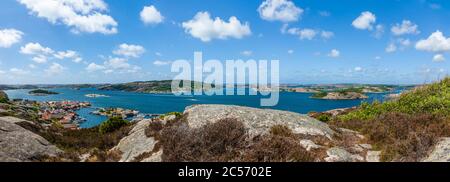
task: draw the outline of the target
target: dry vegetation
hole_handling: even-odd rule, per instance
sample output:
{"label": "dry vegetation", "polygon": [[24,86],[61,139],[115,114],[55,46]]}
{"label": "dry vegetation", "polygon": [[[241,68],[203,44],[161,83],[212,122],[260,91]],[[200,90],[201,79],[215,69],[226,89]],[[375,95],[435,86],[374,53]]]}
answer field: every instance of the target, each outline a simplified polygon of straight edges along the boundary
{"label": "dry vegetation", "polygon": [[281,126],[273,126],[270,134],[250,138],[242,122],[232,118],[226,118],[214,123],[206,125],[202,128],[194,129],[188,127],[184,117],[181,117],[176,120],[169,122],[164,126],[158,122],[152,122],[146,132],[147,135],[159,139],[158,147],[164,148],[163,161],[172,162],[184,161],[199,162],[235,161],[258,162],[314,161],[315,157],[300,146],[298,137],[293,134],[289,128]]}
{"label": "dry vegetation", "polygon": [[123,126],[113,131],[106,133],[100,132],[98,127],[76,130],[67,130],[56,127],[52,127],[45,129],[38,125],[27,122],[20,122],[19,125],[41,136],[64,151],[61,155],[55,158],[43,156],[42,158],[36,159],[36,161],[78,161],[80,155],[87,153],[91,153],[91,160],[100,162],[109,161],[117,161],[118,154],[114,152],[108,152],[108,150],[117,145],[120,140],[127,135],[132,127],[132,125]]}
{"label": "dry vegetation", "polygon": [[418,161],[427,155],[430,150],[440,137],[446,137],[450,136],[450,78],[446,78],[440,82],[420,87],[410,92],[401,95],[399,99],[394,101],[390,101],[383,103],[363,104],[359,109],[332,119],[329,123],[336,126],[351,129],[360,132],[366,136],[370,143],[374,144],[375,149],[382,151],[381,159],[384,161]]}

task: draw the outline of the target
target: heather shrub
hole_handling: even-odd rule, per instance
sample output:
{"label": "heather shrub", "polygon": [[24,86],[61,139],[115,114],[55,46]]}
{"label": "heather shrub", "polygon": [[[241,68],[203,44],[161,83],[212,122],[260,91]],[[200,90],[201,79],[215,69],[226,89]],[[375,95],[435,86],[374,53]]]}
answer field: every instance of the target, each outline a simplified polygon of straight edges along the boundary
{"label": "heather shrub", "polygon": [[235,119],[226,118],[218,121],[216,123],[208,124],[200,128],[195,129],[189,128],[185,122],[178,122],[161,130],[160,145],[164,150],[163,157],[163,161],[174,162],[184,161],[197,162],[203,162],[207,161],[220,162],[238,161],[253,162],[310,161],[314,161],[314,157],[302,147],[298,144],[298,138],[294,135],[290,129],[285,126],[277,125],[271,128],[270,134],[262,135],[251,138],[247,132],[242,122]]}
{"label": "heather shrub", "polygon": [[17,124],[28,130],[41,136],[51,143],[57,146],[62,149],[66,152],[73,153],[77,153],[86,152],[93,149],[108,150],[117,145],[120,140],[124,137],[127,136],[131,128],[131,125],[124,126],[112,132],[106,133],[100,133],[98,127],[75,130],[67,130],[56,127],[50,127],[49,129],[45,129],[36,124],[34,124],[27,122],[21,122]]}
{"label": "heather shrub", "polygon": [[237,155],[237,149],[242,147],[245,140],[245,135],[246,133],[243,124],[234,119],[223,119],[213,124],[210,124],[198,129],[190,129],[185,122],[180,122],[164,129],[161,134],[161,145],[164,149],[163,160],[166,161],[227,161]]}
{"label": "heather shrub", "polygon": [[110,118],[106,121],[101,124],[100,124],[99,128],[99,132],[103,134],[107,133],[112,132],[120,128],[129,124],[129,121],[123,119],[119,117],[113,117],[111,118]]}
{"label": "heather shrub", "polygon": [[384,161],[389,161],[393,160],[400,161],[418,161],[425,156],[430,149],[437,141],[441,137],[446,137],[450,136],[450,119],[445,117],[428,114],[419,114],[413,115],[401,113],[387,113],[370,120],[351,120],[343,122],[337,121],[333,121],[332,124],[342,127],[358,131],[366,135],[370,143],[374,145],[376,149],[382,151],[381,158]]}
{"label": "heather shrub", "polygon": [[358,109],[349,113],[339,116],[331,121],[330,124],[358,131],[367,136],[369,140],[377,149],[382,151],[382,160],[387,161],[393,160],[404,161],[418,161],[427,154],[440,137],[446,137],[450,136],[450,76],[439,82],[419,87],[412,90],[401,95],[399,99],[382,103],[376,102],[371,104],[367,103],[363,103]]}

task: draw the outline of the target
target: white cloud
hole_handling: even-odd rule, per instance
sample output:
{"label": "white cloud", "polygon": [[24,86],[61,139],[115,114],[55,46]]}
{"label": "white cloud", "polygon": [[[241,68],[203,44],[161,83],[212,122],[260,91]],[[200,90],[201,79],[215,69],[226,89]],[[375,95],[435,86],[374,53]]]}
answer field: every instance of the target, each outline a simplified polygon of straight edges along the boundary
{"label": "white cloud", "polygon": [[154,65],[161,66],[167,65],[171,63],[171,61],[165,61],[157,60],[153,62]]}
{"label": "white cloud", "polygon": [[259,6],[258,11],[262,19],[270,21],[276,21],[288,22],[297,21],[300,17],[304,10],[296,6],[292,1],[288,0],[266,0]]}
{"label": "white cloud", "polygon": [[105,66],[99,65],[94,63],[90,63],[86,68],[87,71],[90,72],[96,72],[94,71],[104,70],[105,68]]}
{"label": "white cloud", "polygon": [[127,69],[131,67],[131,65],[129,64],[127,59],[121,58],[111,58],[103,64],[106,65],[104,66],[114,69]]}
{"label": "white cloud", "polygon": [[379,24],[375,26],[375,30],[373,34],[374,37],[377,38],[381,38],[384,33],[384,26],[380,24]]}
{"label": "white cloud", "polygon": [[333,37],[334,35],[334,33],[330,31],[322,31],[321,33],[321,37],[325,39],[329,39]]}
{"label": "white cloud", "polygon": [[360,16],[355,19],[352,23],[353,27],[358,28],[356,29],[368,30],[372,30],[373,28],[373,24],[375,24],[376,20],[376,16],[372,13],[368,11],[364,11],[366,12],[362,12]]}
{"label": "white cloud", "polygon": [[79,54],[75,51],[70,50],[64,51],[59,51],[57,52],[52,49],[48,47],[45,47],[38,43],[29,43],[24,46],[21,47],[20,52],[21,53],[27,55],[33,55],[32,60],[37,63],[46,63],[51,57],[52,56],[58,59],[72,59],[72,61],[78,63],[82,61],[82,59]]}
{"label": "white cloud", "polygon": [[287,33],[294,35],[298,35],[301,40],[307,39],[308,40],[312,40],[317,34],[317,32],[315,30],[307,28],[305,29],[293,28],[289,28],[287,31]]}
{"label": "white cloud", "polygon": [[55,24],[62,23],[71,28],[72,32],[77,33],[83,32],[90,33],[94,33],[113,34],[117,33],[117,29],[118,23],[110,16],[102,13],[108,10],[107,5],[103,0],[17,0],[29,9],[31,14],[35,14],[38,17],[47,19],[51,23]]}
{"label": "white cloud", "polygon": [[450,38],[446,38],[443,34],[443,33],[438,30],[430,35],[427,39],[421,40],[416,43],[416,49],[419,50],[433,52],[441,52],[450,51]]}
{"label": "white cloud", "polygon": [[29,43],[24,46],[21,47],[20,52],[20,53],[30,55],[45,55],[52,54],[54,52],[51,48],[45,47],[44,47],[38,43]]}
{"label": "white cloud", "polygon": [[23,32],[20,31],[15,29],[4,29],[0,30],[0,47],[4,48],[8,48],[12,46],[14,44],[20,42],[22,38]]}
{"label": "white cloud", "polygon": [[60,51],[53,55],[58,59],[70,59],[74,62],[78,63],[82,61],[82,59],[76,51],[69,50],[65,51]]}
{"label": "white cloud", "polygon": [[391,43],[386,47],[385,51],[389,53],[395,52],[397,50],[397,46],[393,43]]}
{"label": "white cloud", "polygon": [[33,61],[39,64],[46,63],[48,61],[48,57],[44,55],[38,55],[34,57],[33,56],[32,61]]}
{"label": "white cloud", "polygon": [[150,6],[145,6],[141,12],[140,11],[140,15],[141,21],[145,23],[146,24],[157,24],[163,22],[164,18],[158,10],[152,5]]}
{"label": "white cloud", "polygon": [[35,69],[37,67],[33,64],[29,64],[28,67],[32,69]]}
{"label": "white cloud", "polygon": [[398,23],[391,28],[391,32],[395,35],[400,36],[398,35],[411,34],[419,34],[420,32],[418,29],[418,25],[415,24],[408,20],[403,20],[401,24]]}
{"label": "white cloud", "polygon": [[376,60],[380,60],[381,58],[381,56],[377,56],[373,58]]}
{"label": "white cloud", "polygon": [[294,27],[292,28],[288,28],[288,24],[284,24],[281,29],[282,34],[283,33],[287,33],[293,35],[300,36],[298,37],[302,40],[306,39],[308,40],[312,40],[317,36],[319,36],[323,38],[324,39],[329,39],[333,37],[334,35],[334,33],[330,31],[322,30],[316,30],[308,28],[301,29],[299,28]]}
{"label": "white cloud", "polygon": [[17,75],[25,75],[29,73],[30,72],[20,69],[16,68],[12,68],[8,71],[12,74]]}
{"label": "white cloud", "polygon": [[433,61],[436,62],[440,62],[445,61],[445,58],[443,54],[436,54],[435,56],[434,54]]}
{"label": "white cloud", "polygon": [[288,50],[288,54],[293,54],[294,52],[294,50]]}
{"label": "white cloud", "polygon": [[49,75],[54,75],[61,74],[66,68],[61,65],[57,63],[52,63],[52,65],[47,69],[44,71]]}
{"label": "white cloud", "polygon": [[245,56],[250,56],[254,53],[253,52],[249,50],[244,50],[246,51],[242,51],[241,54]]}
{"label": "white cloud", "polygon": [[363,71],[363,68],[359,67],[355,67],[354,70],[355,72],[359,72]]}
{"label": "white cloud", "polygon": [[145,48],[139,45],[132,45],[126,44],[123,44],[119,45],[119,48],[113,51],[114,54],[129,57],[133,57],[137,58],[141,56],[145,51]]}
{"label": "white cloud", "polygon": [[243,24],[234,16],[230,17],[228,22],[225,21],[217,17],[213,20],[208,12],[198,12],[193,19],[182,23],[182,26],[185,30],[185,32],[196,38],[198,38],[204,42],[208,42],[214,39],[226,39],[230,37],[233,38],[239,39],[243,37],[252,34],[248,23],[247,22]]}
{"label": "white cloud", "polygon": [[317,32],[315,30],[311,29],[302,29],[302,31],[301,29],[299,33],[300,39],[304,40],[303,39],[313,40],[312,39],[316,36]]}
{"label": "white cloud", "polygon": [[411,45],[411,43],[410,39],[405,39],[401,38],[399,39],[398,40],[399,44],[405,47],[407,47]]}
{"label": "white cloud", "polygon": [[54,50],[50,49],[52,48],[42,46],[38,43],[29,43],[24,46],[21,47],[20,52],[22,54],[29,55],[33,55],[33,56],[32,60],[37,63],[42,64],[42,63],[46,63],[49,58],[48,57],[49,55],[54,53]]}
{"label": "white cloud", "polygon": [[340,51],[336,50],[337,49],[332,49],[330,53],[327,55],[330,57],[336,58],[340,56]]}
{"label": "white cloud", "polygon": [[121,73],[119,74],[126,73],[135,73],[141,70],[141,67],[133,65],[128,62],[129,60],[126,58],[115,57],[111,57],[105,58],[107,57],[102,57],[102,59],[107,59],[102,63],[104,64],[89,63],[85,69],[86,71],[91,72],[101,71],[106,74],[113,73]]}

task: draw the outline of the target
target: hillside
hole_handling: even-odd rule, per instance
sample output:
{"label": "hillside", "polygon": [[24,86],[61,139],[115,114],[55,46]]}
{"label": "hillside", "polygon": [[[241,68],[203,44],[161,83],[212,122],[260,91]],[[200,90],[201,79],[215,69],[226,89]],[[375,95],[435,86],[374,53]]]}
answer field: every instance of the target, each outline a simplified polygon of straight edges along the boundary
{"label": "hillside", "polygon": [[[367,136],[370,143],[374,144],[375,148],[382,151],[381,159],[387,161],[418,161],[428,154],[431,148],[438,143],[445,143],[446,137],[450,137],[450,76],[439,82],[418,87],[401,95],[397,99],[382,103],[376,102],[372,104],[364,103],[357,109],[348,113],[334,117],[329,123],[333,125],[358,131]],[[441,154],[450,158],[450,153],[447,145],[447,153]]]}
{"label": "hillside", "polygon": [[[102,86],[99,87],[100,90],[115,90],[132,92],[147,93],[168,93],[172,92],[171,88],[172,80],[163,80],[161,81],[146,81],[134,82],[118,84],[113,84]],[[195,85],[193,84],[197,82],[191,81],[191,85]],[[191,87],[194,88],[193,86]]]}

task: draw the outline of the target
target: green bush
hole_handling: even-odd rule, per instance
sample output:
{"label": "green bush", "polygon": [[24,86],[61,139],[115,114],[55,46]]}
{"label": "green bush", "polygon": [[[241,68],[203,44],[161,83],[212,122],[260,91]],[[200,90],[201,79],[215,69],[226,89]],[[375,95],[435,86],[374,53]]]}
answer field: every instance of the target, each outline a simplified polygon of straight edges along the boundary
{"label": "green bush", "polygon": [[339,117],[340,120],[347,121],[355,119],[360,120],[366,120],[373,119],[378,116],[382,114],[393,112],[409,114],[428,113],[436,115],[450,116],[450,76],[440,82],[427,85],[417,88],[412,91],[402,94],[398,100],[392,101],[388,101],[383,103],[375,102],[371,104],[367,103],[363,103],[358,110],[354,111],[350,113]]}
{"label": "green bush", "polygon": [[327,114],[322,114],[317,117],[318,120],[323,122],[327,122],[331,120],[331,116]]}
{"label": "green bush", "polygon": [[102,123],[99,127],[99,132],[103,134],[108,133],[115,131],[120,128],[129,124],[130,122],[119,117],[113,117],[111,118],[110,118],[106,121]]}
{"label": "green bush", "polygon": [[172,112],[164,114],[158,117],[161,119],[165,119],[164,118],[171,115],[175,115],[176,118],[178,118],[182,116],[182,113],[178,112]]}
{"label": "green bush", "polygon": [[312,95],[311,97],[314,98],[322,98],[326,96],[327,96],[327,92],[325,92],[321,91],[323,92],[318,92]]}

